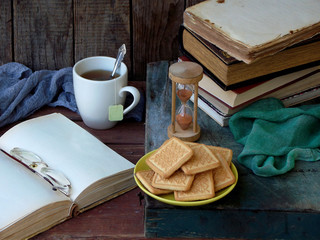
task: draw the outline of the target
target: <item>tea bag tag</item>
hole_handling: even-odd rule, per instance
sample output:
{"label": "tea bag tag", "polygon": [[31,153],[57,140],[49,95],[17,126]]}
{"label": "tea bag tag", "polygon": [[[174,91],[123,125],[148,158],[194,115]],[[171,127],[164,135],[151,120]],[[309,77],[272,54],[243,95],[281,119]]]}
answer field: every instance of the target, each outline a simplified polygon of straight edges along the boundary
{"label": "tea bag tag", "polygon": [[123,105],[119,104],[117,105],[113,105],[109,106],[109,121],[119,121],[123,120]]}

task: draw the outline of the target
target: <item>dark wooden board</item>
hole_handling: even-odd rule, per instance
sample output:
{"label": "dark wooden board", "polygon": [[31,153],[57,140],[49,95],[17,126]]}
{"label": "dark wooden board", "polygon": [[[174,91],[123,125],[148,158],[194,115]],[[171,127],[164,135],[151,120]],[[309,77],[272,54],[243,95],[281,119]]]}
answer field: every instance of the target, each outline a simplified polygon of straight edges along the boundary
{"label": "dark wooden board", "polygon": [[13,23],[14,43],[14,61],[24,64],[33,69],[60,69],[60,68],[73,65],[73,11],[72,1],[68,0],[46,1],[37,1],[27,0],[23,1],[13,0],[13,13],[14,19]]}
{"label": "dark wooden board", "polygon": [[12,13],[11,11],[12,7],[11,0],[2,0],[0,6],[0,35],[1,39],[0,50],[0,65],[1,65],[10,61],[12,61],[12,40],[13,36],[12,31]]}
{"label": "dark wooden board", "polygon": [[134,61],[133,66],[137,78],[145,79],[146,73],[146,62],[158,61],[164,59],[176,59],[178,56],[178,34],[179,24],[183,22],[184,0],[172,0],[168,1],[156,0],[151,1],[134,0],[132,1],[133,7],[132,12],[133,42],[135,50],[133,56]]}
{"label": "dark wooden board", "polygon": [[119,49],[122,44],[126,44],[126,49],[127,51],[123,62],[128,66],[130,74],[131,72],[131,44],[130,37],[131,33],[130,26],[130,1],[128,0],[115,1],[95,0],[90,0],[86,1],[76,0],[74,3],[75,14],[74,19],[75,58],[75,62],[83,58],[93,56],[109,56],[116,57]]}
{"label": "dark wooden board", "polygon": [[[146,195],[145,216],[145,235],[151,237],[191,237],[272,239],[276,238],[285,239],[318,239],[320,235],[320,230],[317,226],[320,222],[320,161],[311,163],[298,161],[294,170],[281,176],[266,178],[256,176],[249,170],[238,163],[236,159],[243,147],[234,141],[233,136],[227,126],[223,128],[199,109],[198,114],[198,123],[201,128],[201,136],[198,142],[218,146],[231,148],[233,152],[233,162],[237,167],[239,175],[238,184],[230,194],[216,202],[199,207],[176,207],[162,203]],[[171,82],[167,76],[169,63],[164,61],[149,64],[147,72],[146,123],[146,153],[160,146],[167,137],[167,128],[170,123],[171,101]],[[183,224],[178,224],[179,219],[183,220]]]}
{"label": "dark wooden board", "polygon": [[143,228],[144,228],[143,221],[143,207],[140,203],[139,194],[139,189],[136,188],[127,193],[102,204],[60,224],[45,232],[40,234],[33,238],[40,240],[44,239],[48,240],[63,239],[129,239],[144,239]]}
{"label": "dark wooden board", "polygon": [[125,42],[127,51],[124,61],[128,66],[130,80],[144,81],[146,74],[146,66],[148,62],[166,59],[173,60],[179,56],[178,37],[178,30],[183,21],[183,12],[186,7],[202,1],[200,0],[170,0],[166,1],[158,0],[149,1],[137,0],[90,0],[86,1],[78,0],[61,0],[39,1],[26,0],[22,1],[16,0],[2,0],[0,6],[0,35],[1,39],[0,52],[0,64],[15,61],[24,64],[33,70],[56,69],[73,66],[77,60],[90,56],[103,55],[116,56],[119,47]]}

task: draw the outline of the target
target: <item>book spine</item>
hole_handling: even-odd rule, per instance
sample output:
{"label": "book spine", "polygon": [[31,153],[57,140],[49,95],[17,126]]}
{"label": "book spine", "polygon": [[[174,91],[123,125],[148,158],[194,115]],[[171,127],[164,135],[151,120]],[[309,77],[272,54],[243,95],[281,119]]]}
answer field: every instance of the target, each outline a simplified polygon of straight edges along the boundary
{"label": "book spine", "polygon": [[[185,49],[183,45],[183,31],[185,31],[185,28],[182,26],[180,26],[178,37],[179,41],[179,49],[181,53],[187,57],[189,61],[195,62],[202,66],[204,73],[208,75],[214,81],[224,90],[229,90],[230,88],[230,86],[228,86],[225,84],[218,78],[213,74],[195,58],[186,50]],[[232,86],[231,87],[232,89]]]}
{"label": "book spine", "polygon": [[265,92],[264,93],[249,100],[241,103],[240,104],[232,105],[232,106],[205,89],[199,88],[208,94],[215,99],[222,103],[226,105],[230,108],[233,109],[237,108],[242,107],[251,103],[268,95],[279,90],[297,82],[302,81],[307,78],[319,73],[320,71],[320,69],[316,69],[316,70],[310,72],[287,83],[270,90]]}
{"label": "book spine", "polygon": [[198,95],[199,99],[200,99],[213,110],[223,117],[231,117],[231,115],[230,114],[226,114],[221,111],[217,108],[204,97],[200,94]]}
{"label": "book spine", "polygon": [[[204,102],[200,99],[202,98],[198,98],[198,107],[203,111],[211,118],[215,121],[222,127],[228,126],[229,118],[230,117],[225,117],[221,115]],[[189,99],[193,102],[194,101],[193,96]]]}
{"label": "book spine", "polygon": [[[220,87],[225,91],[230,90],[235,90],[239,88],[258,83],[283,75],[287,74],[307,68],[315,66],[320,64],[319,57],[314,57],[312,61],[301,61],[301,63],[297,65],[296,63],[294,64],[291,63],[290,67],[284,69],[280,68],[276,71],[258,76],[252,76],[247,79],[243,79],[243,80],[228,84],[220,79],[211,71],[207,68],[196,58],[189,52],[184,48],[183,36],[183,32],[186,31],[191,32],[185,26],[181,25],[179,31],[179,48],[182,54],[186,56],[190,60],[199,64],[203,67],[203,72],[207,75]],[[199,41],[203,45],[211,52],[215,55],[219,57],[215,52],[209,49],[206,45]],[[296,45],[287,49],[289,50],[296,47],[301,47],[301,45]],[[315,38],[310,42],[315,42],[319,41],[319,38]],[[252,69],[253,72],[258,71],[257,69]],[[309,42],[305,42],[302,46],[307,44]]]}

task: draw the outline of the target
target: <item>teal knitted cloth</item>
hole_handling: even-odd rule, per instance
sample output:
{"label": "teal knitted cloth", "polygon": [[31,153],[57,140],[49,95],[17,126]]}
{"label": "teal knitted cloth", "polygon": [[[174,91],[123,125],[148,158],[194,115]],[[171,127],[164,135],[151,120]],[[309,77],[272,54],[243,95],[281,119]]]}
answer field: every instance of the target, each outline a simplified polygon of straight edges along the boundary
{"label": "teal knitted cloth", "polygon": [[257,175],[267,177],[283,174],[294,168],[296,160],[313,161],[320,160],[320,104],[308,105],[297,107],[285,108],[280,100],[272,98],[259,100],[233,115],[229,122],[230,129],[234,136],[235,140],[244,146],[243,150],[238,157],[238,161],[245,166],[249,168]]}

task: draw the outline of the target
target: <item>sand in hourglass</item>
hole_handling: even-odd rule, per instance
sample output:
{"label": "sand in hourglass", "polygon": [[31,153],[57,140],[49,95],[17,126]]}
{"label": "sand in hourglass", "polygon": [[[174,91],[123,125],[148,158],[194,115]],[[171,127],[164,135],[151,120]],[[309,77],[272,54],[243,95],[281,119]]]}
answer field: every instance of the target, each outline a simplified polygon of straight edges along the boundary
{"label": "sand in hourglass", "polygon": [[192,95],[192,91],[188,89],[187,89],[183,88],[185,89],[180,89],[177,91],[177,95],[180,100],[182,103],[186,103],[190,98]]}
{"label": "sand in hourglass", "polygon": [[188,129],[188,128],[192,122],[192,116],[188,114],[180,114],[176,116],[177,122],[181,128],[181,129],[185,130]]}
{"label": "sand in hourglass", "polygon": [[[191,91],[188,89],[180,89],[177,91],[177,95],[182,103],[182,105],[180,109],[178,111],[180,112],[176,116],[177,123],[180,125],[181,129],[185,130],[188,129],[188,128],[192,122],[192,112],[190,108],[190,111],[186,105],[186,102],[189,100],[192,95],[192,91]],[[190,114],[188,113],[189,111],[190,113]]]}

